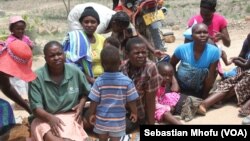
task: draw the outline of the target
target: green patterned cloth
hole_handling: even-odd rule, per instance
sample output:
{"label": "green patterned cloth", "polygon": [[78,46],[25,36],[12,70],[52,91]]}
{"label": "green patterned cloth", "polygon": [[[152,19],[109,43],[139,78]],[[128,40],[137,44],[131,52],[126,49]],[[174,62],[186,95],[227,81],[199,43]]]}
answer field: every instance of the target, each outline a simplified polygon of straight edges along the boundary
{"label": "green patterned cloth", "polygon": [[10,104],[8,104],[10,103],[2,99],[0,99],[0,135],[4,134],[7,131],[15,124],[15,120],[12,108]]}

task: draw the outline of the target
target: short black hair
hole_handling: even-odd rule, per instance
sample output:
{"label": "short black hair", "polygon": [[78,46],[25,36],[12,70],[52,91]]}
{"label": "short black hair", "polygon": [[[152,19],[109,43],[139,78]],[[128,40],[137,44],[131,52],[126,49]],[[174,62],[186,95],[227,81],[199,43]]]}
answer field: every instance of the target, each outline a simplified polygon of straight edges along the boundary
{"label": "short black hair", "polygon": [[127,13],[122,11],[120,11],[116,13],[112,16],[111,21],[112,22],[114,22],[123,27],[128,27],[130,23],[130,19]]}
{"label": "short black hair", "polygon": [[49,48],[55,45],[55,46],[59,46],[63,51],[63,47],[62,44],[57,41],[49,41],[49,42],[45,44],[43,51],[44,55],[45,55]]}
{"label": "short black hair", "polygon": [[192,28],[192,33],[194,33],[194,32],[197,28],[198,26],[203,25],[207,27],[208,28],[206,24],[202,23],[199,23],[195,24]]}
{"label": "short black hair", "polygon": [[210,10],[214,12],[217,10],[215,9],[217,4],[217,0],[201,0],[200,5],[200,7],[209,9]]}
{"label": "short black hair", "polygon": [[164,67],[167,66],[173,69],[173,67],[169,62],[163,61],[161,61],[157,63],[157,69],[159,70]]}
{"label": "short black hair", "polygon": [[134,37],[130,38],[129,38],[126,43],[125,50],[128,54],[131,50],[132,45],[135,44],[144,44],[146,43],[142,40],[143,39],[137,36]]}
{"label": "short black hair", "polygon": [[110,43],[109,44],[114,46],[118,48],[122,45],[121,44],[120,41],[116,38],[112,36],[111,36],[107,38],[106,38],[104,42],[106,43]]}
{"label": "short black hair", "polygon": [[111,45],[109,45],[102,49],[100,56],[101,60],[101,62],[102,64],[105,72],[114,71],[118,71],[119,69],[120,64],[121,62],[119,53],[119,49]]}

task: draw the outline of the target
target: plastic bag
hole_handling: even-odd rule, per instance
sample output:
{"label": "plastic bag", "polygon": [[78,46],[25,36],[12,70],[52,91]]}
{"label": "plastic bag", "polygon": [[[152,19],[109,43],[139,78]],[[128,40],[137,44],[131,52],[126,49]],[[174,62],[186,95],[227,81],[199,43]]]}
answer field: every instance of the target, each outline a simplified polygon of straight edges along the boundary
{"label": "plastic bag", "polygon": [[194,18],[194,21],[191,27],[188,28],[183,34],[185,38],[189,40],[193,40],[192,37],[192,28],[196,23],[197,25],[197,22]]}

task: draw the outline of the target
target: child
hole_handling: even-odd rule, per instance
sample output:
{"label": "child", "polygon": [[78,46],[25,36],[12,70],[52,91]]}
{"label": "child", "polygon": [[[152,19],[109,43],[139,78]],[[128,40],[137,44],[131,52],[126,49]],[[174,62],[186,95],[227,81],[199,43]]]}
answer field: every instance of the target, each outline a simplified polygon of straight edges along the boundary
{"label": "child", "polygon": [[118,39],[112,36],[111,36],[107,38],[106,38],[104,42],[104,47],[111,45],[119,49],[119,53],[121,61],[123,62],[124,59],[125,61],[126,56],[125,58],[124,48],[121,48],[121,45]]}
{"label": "child", "polygon": [[120,51],[121,49],[121,45],[118,39],[112,36],[108,37],[107,37],[104,42],[104,47],[111,45],[119,49]]}
{"label": "child", "polygon": [[130,117],[133,122],[137,121],[136,99],[138,98],[138,94],[135,88],[133,81],[126,76],[119,72],[119,67],[121,63],[119,55],[119,51],[116,47],[112,46],[106,46],[101,52],[101,63],[104,69],[104,73],[96,79],[90,92],[89,97],[92,100],[89,108],[90,114],[89,122],[95,126],[93,131],[98,134],[100,141],[106,141],[110,137],[112,141],[120,141],[121,136],[125,135],[125,131],[126,125],[125,119],[126,111],[125,104],[127,104],[131,111]]}
{"label": "child", "polygon": [[26,22],[24,20],[21,16],[12,16],[11,18],[10,16],[9,23],[9,29],[11,33],[11,35],[9,35],[6,41],[7,45],[8,44],[13,41],[18,39],[23,41],[28,44],[31,49],[33,48],[33,43],[28,36],[24,35],[26,26]]}
{"label": "child", "polygon": [[[32,49],[33,49],[33,43],[28,36],[24,35],[26,26],[26,22],[24,20],[21,16],[11,16],[9,20],[9,29],[11,33],[8,37],[6,41],[5,41],[7,46],[12,42],[16,40],[20,40],[24,42]],[[13,77],[9,79],[11,83],[20,94],[24,97],[26,102],[28,103],[27,97],[28,89],[28,83],[24,82],[24,81],[19,79],[15,77]],[[16,105],[15,104],[15,109],[22,109],[20,106]],[[30,68],[32,66],[31,62],[30,64]]]}
{"label": "child", "polygon": [[[227,59],[227,55],[225,51],[224,50],[223,51],[221,47],[215,44],[214,45],[219,48],[221,56],[220,57],[226,66],[228,66],[232,64],[232,62],[233,64],[232,59],[227,60],[229,59]],[[217,69],[219,75],[223,78],[224,78],[224,72],[222,68],[222,66],[219,60],[218,64]],[[208,42],[209,44],[209,41]]]}
{"label": "child", "polygon": [[183,124],[172,115],[174,114],[180,114],[183,119],[187,121],[190,120],[194,117],[195,113],[198,112],[202,114],[204,113],[202,107],[199,106],[202,101],[202,99],[196,98],[192,96],[186,96],[182,94],[178,93],[179,89],[180,89],[178,84],[174,76],[174,71],[172,66],[169,62],[162,61],[157,64],[157,66],[159,73],[162,77],[162,81],[161,85],[158,90],[156,96],[156,104],[155,119],[159,122],[163,121],[167,122],[171,124],[176,124],[176,125],[181,124]]}

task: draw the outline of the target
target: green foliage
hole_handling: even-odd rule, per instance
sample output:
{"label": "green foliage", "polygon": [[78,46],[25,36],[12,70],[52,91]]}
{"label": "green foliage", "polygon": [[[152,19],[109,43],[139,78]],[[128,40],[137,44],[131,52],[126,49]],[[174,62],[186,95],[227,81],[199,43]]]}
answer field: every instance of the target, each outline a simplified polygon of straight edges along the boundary
{"label": "green foliage", "polygon": [[41,21],[37,18],[35,19],[32,18],[27,15],[24,15],[22,16],[23,18],[26,22],[26,29],[25,34],[29,36],[31,40],[35,40],[37,36],[37,32],[35,31],[37,31],[37,27]]}
{"label": "green foliage", "polygon": [[168,4],[163,5],[167,8],[171,8],[169,7],[172,5]]}
{"label": "green foliage", "polygon": [[240,1],[238,0],[232,0],[231,3],[234,4]]}
{"label": "green foliage", "polygon": [[32,52],[34,56],[42,54],[41,46],[40,46],[35,43],[33,48]]}
{"label": "green foliage", "polygon": [[32,53],[33,51],[33,55],[37,55],[42,54],[41,47],[35,42],[38,36],[37,32],[38,30],[38,28],[42,23],[41,19],[37,18],[38,17],[34,18],[33,18],[27,15],[24,15],[22,16],[23,18],[26,22],[26,27],[25,34],[30,37],[30,38],[33,42],[34,43]]}
{"label": "green foliage", "polygon": [[9,32],[8,30],[2,29],[0,27],[0,41],[5,41],[10,33]]}
{"label": "green foliage", "polygon": [[246,9],[246,13],[250,13],[250,5],[247,5]]}
{"label": "green foliage", "polygon": [[41,12],[41,15],[39,15],[43,17],[41,18],[44,18],[48,20],[48,19],[53,20],[63,20],[67,19],[67,11],[66,13],[65,9],[60,8],[62,9],[51,8],[53,9],[49,8],[45,8],[47,9],[43,9]]}
{"label": "green foliage", "polygon": [[7,39],[8,35],[4,34],[5,35],[1,34],[0,37],[0,42],[3,41],[5,41]]}

